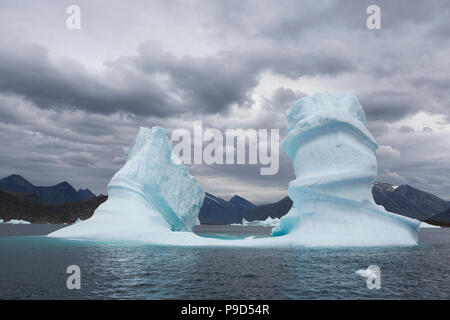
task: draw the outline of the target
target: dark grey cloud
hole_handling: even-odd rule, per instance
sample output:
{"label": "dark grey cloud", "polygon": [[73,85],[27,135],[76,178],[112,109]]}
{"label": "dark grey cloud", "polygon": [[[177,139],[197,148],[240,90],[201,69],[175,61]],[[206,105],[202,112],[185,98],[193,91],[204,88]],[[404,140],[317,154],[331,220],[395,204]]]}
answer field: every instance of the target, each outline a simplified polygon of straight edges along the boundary
{"label": "dark grey cloud", "polygon": [[77,108],[91,112],[109,114],[121,110],[140,115],[152,114],[159,116],[164,116],[171,112],[182,111],[176,109],[181,106],[171,99],[166,89],[161,87],[154,79],[140,76],[131,70],[112,70],[108,69],[100,76],[92,74],[77,62],[72,60],[52,61],[49,57],[47,49],[41,46],[24,44],[20,45],[15,44],[1,45],[0,54],[0,92],[23,96],[42,108]]}
{"label": "dark grey cloud", "polygon": [[92,166],[96,163],[96,159],[92,154],[84,152],[85,153],[70,153],[63,156],[61,159],[67,163],[76,167]]}
{"label": "dark grey cloud", "polygon": [[401,126],[399,130],[402,133],[409,133],[414,132],[414,129],[408,126]]}
{"label": "dark grey cloud", "polygon": [[[123,156],[135,133],[139,124],[134,122],[130,127],[126,121],[122,121],[118,118],[111,122],[118,128],[119,132],[115,132],[112,128],[110,133],[105,135],[95,135],[90,132],[79,130],[79,126],[73,123],[85,124],[90,123],[93,128],[98,119],[92,119],[90,115],[85,113],[81,115],[75,111],[63,111],[43,110],[35,106],[20,102],[16,107],[16,118],[6,120],[0,116],[0,130],[2,138],[0,162],[0,176],[6,176],[12,173],[21,174],[37,184],[42,185],[50,185],[58,183],[64,180],[68,181],[78,188],[88,187],[96,193],[106,193],[106,185],[111,176],[119,167],[114,161],[116,157]],[[4,105],[0,104],[0,110],[3,110]]]}
{"label": "dark grey cloud", "polygon": [[166,117],[172,115],[188,113],[223,113],[232,105],[245,106],[251,104],[250,95],[258,83],[258,79],[261,72],[268,70],[293,78],[297,78],[305,75],[336,74],[354,68],[350,55],[344,50],[326,50],[334,47],[326,43],[322,44],[323,54],[313,54],[303,49],[281,50],[268,46],[256,47],[236,52],[220,52],[214,55],[200,58],[189,56],[178,58],[154,43],[141,44],[137,56],[123,57],[106,64],[106,70],[99,75],[90,72],[74,60],[54,61],[50,58],[47,50],[43,46],[25,44],[0,47],[0,92],[19,95],[28,99],[41,108],[63,109],[68,108],[79,109],[95,113],[109,114],[122,111],[141,116],[149,116]]}
{"label": "dark grey cloud", "polygon": [[368,126],[371,133],[376,137],[380,137],[384,135],[389,131],[389,127],[388,127],[386,122],[381,120],[377,121],[372,121],[368,122]]}
{"label": "dark grey cloud", "polygon": [[[433,161],[423,159],[419,160],[412,160],[402,156],[401,161],[391,162],[388,170],[386,165],[381,166],[379,173],[379,180],[386,181],[396,184],[402,184],[406,183],[418,188],[432,193],[441,197],[445,200],[450,200],[449,194],[443,190],[450,188],[450,175],[448,172],[448,164],[446,163],[447,159],[433,159]],[[418,175],[411,174],[413,172],[419,172],[422,173]]]}
{"label": "dark grey cloud", "polygon": [[[429,31],[429,36],[439,42],[445,41],[445,42],[449,41],[448,35],[450,32],[450,24],[448,20],[440,20],[436,22],[436,24],[431,27]],[[449,13],[450,13],[450,8],[448,2],[446,4],[447,6],[444,12]]]}
{"label": "dark grey cloud", "polygon": [[214,55],[200,58],[189,56],[178,58],[174,55],[163,51],[159,45],[154,43],[146,43],[141,46],[137,56],[119,59],[117,63],[127,65],[130,61],[140,69],[151,75],[158,74],[166,75],[173,84],[172,89],[187,101],[187,105],[192,109],[198,108],[202,111],[211,111],[220,112],[232,104],[244,105],[249,102],[249,94],[258,83],[258,76],[265,71],[271,71],[295,79],[303,76],[326,75],[333,75],[355,69],[350,52],[332,43],[324,42],[315,45],[322,52],[312,52],[301,47],[292,49],[278,48],[270,44],[249,44],[243,48],[235,51],[221,51]]}
{"label": "dark grey cloud", "polygon": [[291,89],[283,87],[279,87],[281,88],[276,89],[273,94],[269,102],[268,100],[268,103],[276,109],[280,109],[281,110],[286,109],[294,102],[302,98],[307,96],[307,94],[303,92],[299,91],[295,91]]}
{"label": "dark grey cloud", "polygon": [[[449,64],[450,46],[448,39],[450,4],[446,0],[424,1],[295,1],[168,1],[98,2],[79,0],[83,15],[82,31],[72,32],[65,30],[65,6],[53,1],[44,0],[36,4],[19,0],[4,0],[0,5],[0,127],[0,175],[19,173],[40,184],[53,184],[63,180],[104,193],[107,181],[123,163],[125,153],[139,126],[159,125],[167,128],[190,127],[193,120],[203,120],[205,126],[220,128],[279,128],[283,137],[285,123],[284,112],[290,103],[317,90],[352,91],[358,96],[366,112],[369,128],[380,143],[379,161],[380,179],[395,183],[408,183],[450,199],[449,150],[443,142],[450,138],[446,129],[450,120]],[[260,177],[258,166],[190,166],[191,170],[207,190],[226,197],[238,192],[257,202],[272,201],[286,193],[288,181],[294,176],[289,160],[282,154],[279,175]],[[381,6],[382,30],[370,31],[366,29],[366,9],[371,3]],[[420,114],[439,116],[435,122],[422,121]]]}
{"label": "dark grey cloud", "polygon": [[361,103],[364,107],[367,119],[370,121],[384,120],[390,122],[402,119],[406,116],[414,114],[423,109],[423,106],[419,103],[421,102],[408,92],[382,91],[375,91],[367,95],[364,95],[359,97]]}
{"label": "dark grey cloud", "polygon": [[391,1],[387,0],[366,0],[349,2],[344,0],[329,1],[323,0],[308,0],[298,1],[294,0],[272,1],[231,0],[214,2],[210,4],[212,16],[210,25],[214,26],[217,36],[221,37],[228,32],[244,33],[249,36],[258,36],[271,39],[279,39],[285,41],[298,41],[306,33],[311,30],[318,30],[327,35],[331,29],[347,30],[351,31],[358,30],[366,30],[366,10],[369,5],[376,4],[382,8],[382,25],[390,29],[402,28],[406,24],[420,25],[435,20],[436,15],[449,10],[448,2],[444,0],[439,0],[428,2],[413,2],[406,0]]}

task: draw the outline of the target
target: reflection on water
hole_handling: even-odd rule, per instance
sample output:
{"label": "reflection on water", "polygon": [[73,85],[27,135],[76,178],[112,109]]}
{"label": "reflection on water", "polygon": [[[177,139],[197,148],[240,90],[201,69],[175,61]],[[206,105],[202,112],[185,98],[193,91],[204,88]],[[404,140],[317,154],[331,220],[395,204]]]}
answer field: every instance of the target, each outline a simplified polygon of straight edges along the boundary
{"label": "reflection on water", "polygon": [[[429,229],[420,231],[421,244],[417,247],[397,248],[308,249],[302,248],[269,249],[259,248],[201,248],[152,246],[139,243],[108,243],[52,239],[44,237],[10,237],[0,238],[0,298],[23,299],[108,299],[113,298],[132,299],[305,299],[414,298],[450,298],[450,229]],[[367,268],[371,263],[381,267],[382,281],[380,290],[367,290],[365,280],[354,273],[357,269]],[[67,290],[66,285],[66,267],[73,264],[81,267],[81,290]]]}

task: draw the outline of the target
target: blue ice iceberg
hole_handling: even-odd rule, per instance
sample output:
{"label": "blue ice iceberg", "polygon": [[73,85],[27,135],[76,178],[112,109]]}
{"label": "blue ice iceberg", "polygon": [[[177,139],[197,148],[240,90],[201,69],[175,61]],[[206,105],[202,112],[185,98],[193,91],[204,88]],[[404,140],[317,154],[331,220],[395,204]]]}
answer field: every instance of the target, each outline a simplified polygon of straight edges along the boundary
{"label": "blue ice iceberg", "polygon": [[300,100],[287,110],[287,132],[282,148],[293,163],[296,179],[290,182],[288,193],[294,204],[290,212],[280,220],[280,225],[273,232],[273,236],[286,236],[298,244],[309,246],[367,246],[390,245],[417,245],[419,221],[408,218],[385,211],[383,207],[375,204],[371,192],[371,188],[377,174],[377,162],[375,154],[377,143],[367,128],[364,112],[356,96],[352,94],[332,94],[325,92],[320,92]]}
{"label": "blue ice iceberg", "polygon": [[200,185],[190,174],[182,162],[172,151],[172,144],[166,135],[166,131],[158,126],[151,129],[141,127],[128,152],[125,165],[113,176],[108,186],[108,200],[99,206],[91,218],[52,233],[48,236],[108,240],[141,240],[146,241],[155,237],[164,238],[177,231],[191,232],[196,221],[205,195]]}
{"label": "blue ice iceberg", "polygon": [[371,191],[372,184],[376,177],[377,165],[375,154],[377,143],[367,128],[364,112],[357,98],[352,94],[332,94],[321,92],[297,101],[287,112],[287,134],[282,147],[294,165],[296,179],[290,182],[288,193],[294,204],[289,213],[280,220],[280,224],[274,229],[271,237],[264,238],[227,240],[201,237],[191,232],[204,198],[203,190],[176,155],[172,153],[172,145],[162,128],[156,127],[151,129],[141,128],[128,152],[126,164],[113,177],[108,186],[108,200],[99,207],[91,218],[52,233],[48,236],[104,240],[136,240],[155,244],[193,246],[242,246],[253,247],[260,246],[271,247],[304,246],[356,246],[417,245],[419,221],[388,212],[374,203]]}

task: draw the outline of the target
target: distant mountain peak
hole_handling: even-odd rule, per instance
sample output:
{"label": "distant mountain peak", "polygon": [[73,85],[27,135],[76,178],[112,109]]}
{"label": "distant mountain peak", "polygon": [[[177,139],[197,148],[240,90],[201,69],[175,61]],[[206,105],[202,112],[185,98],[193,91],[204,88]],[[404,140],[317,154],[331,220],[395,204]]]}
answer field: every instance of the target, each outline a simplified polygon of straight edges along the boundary
{"label": "distant mountain peak", "polygon": [[215,196],[205,191],[205,198],[201,209],[199,213],[199,219],[202,224],[222,224],[241,223],[243,218],[242,212],[247,209],[256,206],[242,197],[236,195],[232,197],[229,201],[223,199]]}
{"label": "distant mountain peak", "polygon": [[11,183],[22,186],[34,186],[34,185],[20,175],[14,174],[13,174],[1,179],[0,178],[0,182],[7,183]]}
{"label": "distant mountain peak", "polygon": [[233,195],[230,200],[230,202],[244,200],[248,201],[247,200],[237,195]]}
{"label": "distant mountain peak", "polygon": [[59,183],[58,182],[57,186],[68,186],[72,187],[72,185],[66,181],[64,181]]}
{"label": "distant mountain peak", "polygon": [[374,200],[378,205],[381,205],[388,211],[423,221],[447,209],[449,205],[447,202],[432,194],[413,187],[407,184],[396,186],[386,183],[375,182],[373,186],[372,193]]}
{"label": "distant mountain peak", "polygon": [[293,204],[292,200],[287,196],[277,202],[273,203],[256,206],[248,209],[243,212],[243,216],[246,221],[253,221],[258,220],[263,221],[270,217],[271,218],[280,218],[289,212]]}
{"label": "distant mountain peak", "polygon": [[240,206],[244,205],[246,207],[254,207],[255,205],[251,202],[244,198],[237,195],[235,195],[229,200],[229,204],[230,203],[234,205],[238,205]]}
{"label": "distant mountain peak", "polygon": [[56,188],[61,189],[66,191],[64,192],[68,192],[76,194],[77,193],[75,188],[69,183],[66,181],[64,181],[62,182],[50,187],[51,188]]}
{"label": "distant mountain peak", "polygon": [[12,192],[27,193],[34,194],[45,203],[51,205],[57,205],[90,199],[96,196],[88,189],[76,191],[72,185],[66,181],[57,184],[52,186],[36,186],[32,184],[20,175],[14,174],[0,180],[0,189]]}
{"label": "distant mountain peak", "polygon": [[90,191],[90,190],[86,188],[87,189],[79,189],[77,192],[77,193],[82,200],[87,200],[96,197],[96,195]]}

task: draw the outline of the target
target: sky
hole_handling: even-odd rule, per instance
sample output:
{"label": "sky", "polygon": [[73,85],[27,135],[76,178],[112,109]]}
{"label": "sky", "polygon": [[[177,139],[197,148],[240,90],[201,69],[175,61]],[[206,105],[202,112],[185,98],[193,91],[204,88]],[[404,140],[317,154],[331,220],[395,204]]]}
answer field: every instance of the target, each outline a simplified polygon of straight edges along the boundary
{"label": "sky", "polygon": [[[65,180],[77,188],[88,188],[97,194],[106,192],[107,182],[124,163],[126,152],[140,126],[162,126],[170,132],[178,128],[192,129],[194,121],[202,121],[204,127],[227,129],[279,129],[281,138],[285,131],[285,110],[296,100],[324,89],[332,93],[351,92],[357,95],[365,111],[369,128],[378,142],[378,180],[396,185],[408,184],[450,200],[450,2],[446,0],[418,1],[338,1],[214,0],[192,1],[181,0],[123,1],[42,1],[1,0],[0,9],[0,178],[13,173],[22,175],[37,185],[52,185]],[[287,195],[288,182],[295,177],[289,159],[281,152],[279,174],[261,177],[258,165],[187,165],[190,171],[206,191],[227,199],[236,193],[258,204],[276,201]],[[381,10],[381,30],[369,30],[366,25],[367,6],[377,4]],[[81,10],[81,30],[69,30],[66,25],[68,5],[78,5]]]}

